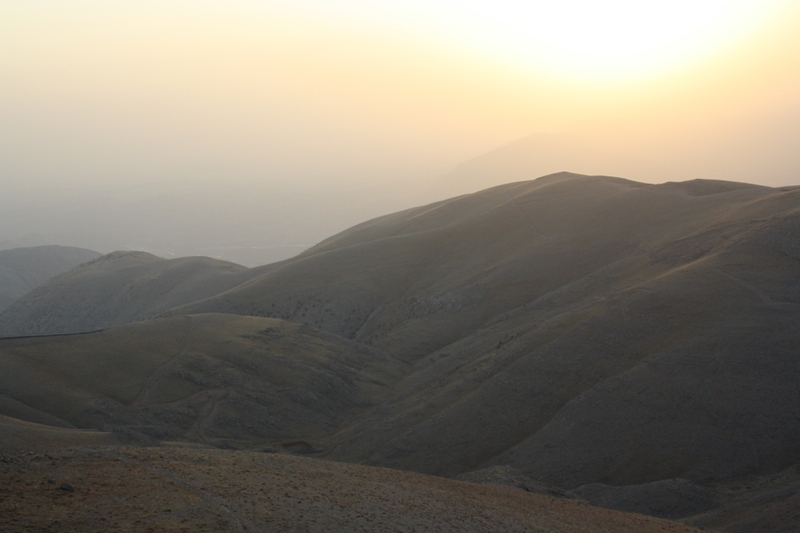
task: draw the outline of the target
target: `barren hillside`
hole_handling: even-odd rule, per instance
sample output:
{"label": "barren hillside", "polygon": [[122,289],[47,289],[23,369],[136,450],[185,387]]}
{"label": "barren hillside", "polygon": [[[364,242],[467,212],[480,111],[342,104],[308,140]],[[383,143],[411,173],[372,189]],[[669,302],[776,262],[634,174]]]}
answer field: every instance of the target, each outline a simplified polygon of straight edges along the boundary
{"label": "barren hillside", "polygon": [[0,463],[0,529],[11,532],[38,530],[93,531],[243,531],[374,532],[441,531],[572,533],[687,533],[699,531],[689,526],[648,517],[601,509],[582,503],[500,487],[482,486],[411,473],[272,454],[181,449],[100,449],[94,450],[70,450],[30,455]]}
{"label": "barren hillside", "polygon": [[249,269],[236,264],[203,257],[194,257],[166,260],[144,252],[112,252],[53,279],[29,293],[0,314],[0,336],[62,333],[86,331],[143,320],[172,307],[216,294],[236,285],[246,278]]}
{"label": "barren hillside", "polygon": [[57,427],[101,430],[147,444],[176,439],[218,446],[317,452],[311,443],[327,436],[359,412],[385,398],[389,387],[402,373],[403,365],[370,349],[350,341],[281,320],[225,315],[198,315],[148,321],[87,334],[0,340],[0,415]]}
{"label": "barren hillside", "polygon": [[100,254],[91,250],[73,247],[52,245],[0,250],[0,311],[44,282],[81,264],[97,258]]}

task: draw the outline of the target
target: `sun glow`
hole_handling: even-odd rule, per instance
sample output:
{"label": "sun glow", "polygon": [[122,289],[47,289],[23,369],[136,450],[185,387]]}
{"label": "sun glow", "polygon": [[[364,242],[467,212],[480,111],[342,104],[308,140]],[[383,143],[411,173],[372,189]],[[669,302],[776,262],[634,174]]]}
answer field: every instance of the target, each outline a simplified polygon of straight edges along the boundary
{"label": "sun glow", "polygon": [[669,1],[615,0],[533,0],[526,2],[515,0],[409,0],[401,3],[350,1],[344,10],[341,2],[334,3],[323,0],[312,0],[303,4],[307,10],[321,12],[332,18],[357,16],[376,26],[401,25],[405,31],[432,36],[497,60],[569,77],[592,78],[614,78],[646,75],[690,62],[732,44],[780,15],[781,11],[791,4],[790,0],[673,0]]}
{"label": "sun glow", "polygon": [[780,13],[780,8],[787,3],[781,0],[673,0],[666,2],[631,0],[561,0],[557,2],[519,2],[513,1],[473,2],[466,4],[462,15],[451,18],[448,27],[454,37],[499,58],[525,64],[567,76],[609,78],[645,75],[694,60],[732,43],[758,28]]}
{"label": "sun glow", "polygon": [[[696,139],[726,135],[747,117],[767,117],[740,131],[782,132],[753,153],[761,166],[768,152],[787,169],[796,158],[796,130],[800,84],[800,4],[795,0],[675,0],[669,2],[618,0],[591,1],[567,0],[519,3],[508,0],[406,0],[402,3],[376,0],[146,0],[127,2],[37,0],[33,2],[0,2],[0,156],[4,179],[26,183],[30,175],[59,181],[62,176],[89,181],[127,180],[157,172],[197,176],[352,176],[409,175],[424,167],[440,173],[456,162],[532,132],[561,132],[585,127],[596,138],[616,139],[625,154],[645,152],[645,144],[661,155],[671,137],[683,144],[686,131],[703,132]],[[642,177],[662,163],[637,166],[605,172]],[[684,159],[685,168],[697,173],[700,163]]]}

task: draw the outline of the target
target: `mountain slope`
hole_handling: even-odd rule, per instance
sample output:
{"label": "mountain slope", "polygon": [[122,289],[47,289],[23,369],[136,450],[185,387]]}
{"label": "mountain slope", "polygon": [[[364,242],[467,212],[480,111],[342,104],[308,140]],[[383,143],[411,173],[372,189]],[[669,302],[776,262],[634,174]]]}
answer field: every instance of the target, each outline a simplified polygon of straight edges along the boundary
{"label": "mountain slope", "polygon": [[[532,181],[507,185],[369,221],[320,243],[309,251],[228,292],[185,307],[186,312],[225,312],[280,317],[316,326],[373,345],[385,347],[411,361],[466,336],[503,313],[592,276],[624,261],[630,266],[622,283],[628,283],[630,275],[650,276],[675,267],[667,261],[652,261],[646,256],[689,235],[744,223],[763,214],[743,212],[732,217],[730,212],[759,199],[783,194],[775,189],[722,182],[711,184],[727,190],[718,194],[696,195],[685,186],[650,186],[626,180],[561,174]],[[771,213],[772,206],[764,205],[762,211]],[[675,255],[678,249],[663,253]]]}
{"label": "mountain slope", "polygon": [[0,415],[55,427],[104,430],[132,439],[183,440],[226,447],[275,446],[292,451],[313,451],[312,445],[302,441],[323,439],[356,413],[384,398],[389,385],[401,374],[402,365],[366,347],[295,324],[273,319],[219,315],[199,315],[151,321],[118,327],[94,333],[0,340]]}
{"label": "mountain slope", "polygon": [[0,335],[6,336],[74,332],[92,330],[141,320],[175,306],[221,292],[239,283],[248,272],[246,268],[235,264],[203,257],[192,257],[166,260],[144,252],[115,252],[99,258],[49,281],[28,294],[0,314]]}
{"label": "mountain slope", "polygon": [[12,303],[44,282],[83,263],[96,259],[100,254],[91,250],[80,248],[53,245],[0,250],[0,312]]}
{"label": "mountain slope", "polygon": [[533,477],[567,488],[593,482],[632,484],[679,477],[705,481],[779,469],[800,458],[800,414],[797,397],[800,305],[800,190],[707,181],[647,185],[614,178],[561,174],[509,185],[372,220],[325,241],[309,251],[225,293],[170,312],[222,312],[274,316],[309,324],[375,347],[412,365],[410,374],[396,386],[392,398],[362,415],[334,437],[334,458],[450,476],[484,466],[508,464]]}

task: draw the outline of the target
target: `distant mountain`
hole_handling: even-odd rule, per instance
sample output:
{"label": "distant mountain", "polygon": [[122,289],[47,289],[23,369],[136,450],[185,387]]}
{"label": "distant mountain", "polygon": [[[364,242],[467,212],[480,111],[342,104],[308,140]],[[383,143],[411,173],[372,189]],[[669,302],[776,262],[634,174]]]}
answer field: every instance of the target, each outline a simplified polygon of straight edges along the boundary
{"label": "distant mountain", "polygon": [[167,260],[142,252],[115,252],[96,259],[49,281],[16,302],[0,314],[0,335],[49,334],[92,330],[142,320],[175,306],[216,294],[240,283],[247,275],[249,269],[233,263],[201,257],[191,257]]}
{"label": "distant mountain", "polygon": [[789,105],[776,108],[772,113],[755,116],[746,114],[720,117],[700,127],[694,120],[675,122],[673,117],[648,121],[645,129],[641,118],[631,121],[585,121],[560,130],[538,132],[513,141],[459,164],[431,186],[441,198],[475,192],[489,187],[524,180],[569,169],[581,173],[600,173],[617,176],[635,176],[646,182],[682,181],[699,178],[748,182],[770,185],[794,184],[800,174],[800,158],[796,157],[796,147],[800,141],[800,106]]}
{"label": "distant mountain", "polygon": [[[521,181],[531,180],[543,175],[553,174],[564,170],[564,162],[568,160],[571,168],[579,171],[581,167],[594,168],[602,168],[625,161],[631,164],[637,161],[637,154],[628,154],[624,157],[612,151],[606,150],[596,142],[589,142],[577,133],[552,133],[546,132],[529,135],[463,162],[441,177],[434,188],[446,196],[475,192],[491,187]],[[636,175],[638,174],[624,171],[617,175]]]}
{"label": "distant mountain", "polygon": [[168,259],[192,256],[205,256],[253,267],[289,258],[332,234],[372,217],[426,201],[410,199],[425,195],[415,187],[409,187],[408,180],[358,180],[284,179],[264,176],[238,179],[228,176],[224,179],[208,181],[196,180],[165,179],[149,183],[133,182],[128,185],[74,185],[67,189],[46,189],[33,194],[4,190],[0,200],[0,248],[55,243],[65,243],[107,252],[115,250],[143,250]]}
{"label": "distant mountain", "polygon": [[52,245],[0,250],[0,311],[47,280],[101,255],[91,250],[80,248]]}

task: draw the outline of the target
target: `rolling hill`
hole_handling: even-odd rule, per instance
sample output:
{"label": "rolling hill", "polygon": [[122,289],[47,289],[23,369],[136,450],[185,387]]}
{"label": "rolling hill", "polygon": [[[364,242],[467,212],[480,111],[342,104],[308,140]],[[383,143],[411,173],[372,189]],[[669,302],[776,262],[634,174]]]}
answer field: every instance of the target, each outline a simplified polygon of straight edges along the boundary
{"label": "rolling hill", "polygon": [[533,477],[568,488],[594,482],[633,484],[678,477],[704,481],[779,469],[800,458],[800,417],[797,395],[800,295],[800,252],[797,238],[800,221],[800,190],[707,181],[647,185],[614,178],[561,174],[493,189],[373,220],[329,239],[304,254],[228,292],[170,312],[217,312],[272,316],[305,323],[374,347],[413,366],[410,374],[395,387],[393,398],[361,416],[335,437],[335,458],[449,476],[492,464],[509,464]]}
{"label": "rolling hill", "polygon": [[[377,353],[373,349],[299,325],[273,319],[224,315],[199,315],[148,321],[85,334],[46,336],[0,340],[0,415],[54,427],[110,431],[120,438],[147,443],[175,439],[224,447],[274,447],[278,449],[315,451],[311,442],[326,437],[360,411],[383,399],[404,366]],[[37,439],[30,440],[28,449],[37,449]]]}
{"label": "rolling hill", "polygon": [[177,305],[216,294],[240,283],[248,269],[233,263],[202,257],[191,257],[168,260],[143,252],[112,252],[53,279],[29,293],[0,314],[0,335],[7,336],[88,331],[145,319]]}
{"label": "rolling hill", "polygon": [[52,245],[0,250],[0,311],[44,282],[83,263],[96,259],[100,254],[91,250],[80,248]]}

